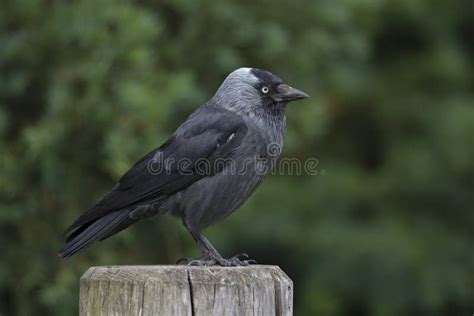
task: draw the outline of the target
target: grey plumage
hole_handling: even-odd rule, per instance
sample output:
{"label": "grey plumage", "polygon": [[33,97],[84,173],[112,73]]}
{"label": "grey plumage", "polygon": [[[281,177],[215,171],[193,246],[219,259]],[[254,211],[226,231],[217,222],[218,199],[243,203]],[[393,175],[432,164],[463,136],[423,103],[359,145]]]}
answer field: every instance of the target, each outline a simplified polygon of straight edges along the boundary
{"label": "grey plumage", "polygon": [[248,264],[250,260],[241,260],[237,257],[225,260],[201,233],[202,229],[228,216],[244,203],[261,182],[280,153],[269,154],[268,146],[273,145],[281,149],[283,144],[286,102],[306,98],[306,94],[283,83],[280,78],[266,71],[252,68],[240,68],[231,73],[224,81],[213,97],[190,116],[163,145],[146,155],[131,168],[102,200],[77,219],[66,231],[70,233],[59,256],[68,257],[85,248],[94,242],[107,238],[140,220],[157,214],[168,213],[180,217],[195,240],[202,253],[201,259],[189,260],[189,264],[211,264],[232,265]]}

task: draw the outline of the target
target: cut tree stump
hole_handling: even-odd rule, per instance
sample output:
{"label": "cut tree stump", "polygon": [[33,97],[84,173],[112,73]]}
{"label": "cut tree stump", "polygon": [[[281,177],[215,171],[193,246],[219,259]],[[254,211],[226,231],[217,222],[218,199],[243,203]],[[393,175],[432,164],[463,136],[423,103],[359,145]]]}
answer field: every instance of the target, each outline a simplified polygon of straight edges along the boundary
{"label": "cut tree stump", "polygon": [[245,267],[190,267],[189,266],[126,266],[92,267],[82,276],[80,283],[80,315],[139,315],[143,316],[158,315],[293,315],[293,281],[277,266],[254,265]]}

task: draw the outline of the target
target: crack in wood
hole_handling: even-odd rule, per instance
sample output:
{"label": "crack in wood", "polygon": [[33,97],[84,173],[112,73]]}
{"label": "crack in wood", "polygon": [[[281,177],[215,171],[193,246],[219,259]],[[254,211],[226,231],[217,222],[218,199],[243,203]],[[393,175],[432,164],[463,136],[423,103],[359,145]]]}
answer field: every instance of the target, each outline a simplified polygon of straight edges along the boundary
{"label": "crack in wood", "polygon": [[162,315],[192,316],[197,315],[279,315],[292,316],[293,283],[283,271],[277,267],[256,265],[248,267],[206,267],[166,266],[133,266],[97,267],[89,269],[81,279],[80,304],[80,316],[104,315],[109,314],[118,315],[137,315],[141,316]]}
{"label": "crack in wood", "polygon": [[193,286],[190,273],[191,274],[190,270],[187,270],[187,274],[189,286],[189,292],[191,304],[191,315],[193,316],[195,315],[195,311],[194,304],[195,306],[193,291]]}

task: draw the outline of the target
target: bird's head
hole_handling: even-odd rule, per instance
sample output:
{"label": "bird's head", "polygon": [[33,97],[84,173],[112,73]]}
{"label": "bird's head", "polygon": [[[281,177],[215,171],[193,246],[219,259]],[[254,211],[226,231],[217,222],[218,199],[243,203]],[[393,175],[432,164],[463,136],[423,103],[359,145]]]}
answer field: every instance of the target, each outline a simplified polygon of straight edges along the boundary
{"label": "bird's head", "polygon": [[214,99],[223,106],[231,110],[243,113],[253,113],[273,111],[282,111],[288,102],[303,99],[309,97],[306,93],[290,86],[282,81],[282,79],[268,71],[255,68],[239,68],[228,75],[216,93]]}

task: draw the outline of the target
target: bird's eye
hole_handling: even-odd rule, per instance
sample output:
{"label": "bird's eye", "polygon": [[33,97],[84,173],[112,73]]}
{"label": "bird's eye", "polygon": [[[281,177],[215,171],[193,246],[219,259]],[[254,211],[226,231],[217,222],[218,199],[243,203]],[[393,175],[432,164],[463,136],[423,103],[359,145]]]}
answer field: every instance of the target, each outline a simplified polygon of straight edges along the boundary
{"label": "bird's eye", "polygon": [[269,92],[269,88],[265,86],[261,88],[261,91],[265,94],[267,94]]}

